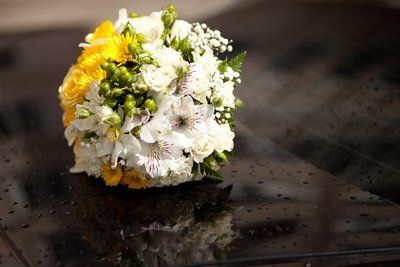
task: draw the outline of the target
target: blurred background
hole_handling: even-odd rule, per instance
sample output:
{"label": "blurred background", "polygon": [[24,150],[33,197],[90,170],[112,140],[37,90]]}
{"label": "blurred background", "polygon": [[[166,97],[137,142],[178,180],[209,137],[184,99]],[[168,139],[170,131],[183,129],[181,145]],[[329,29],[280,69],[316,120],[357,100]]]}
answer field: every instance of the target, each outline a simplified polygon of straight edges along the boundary
{"label": "blurred background", "polygon": [[57,27],[80,26],[85,25],[92,27],[96,25],[101,21],[106,19],[115,20],[117,16],[118,9],[122,7],[126,7],[140,14],[147,14],[155,10],[158,10],[170,3],[174,4],[180,12],[180,16],[184,19],[195,20],[201,18],[211,17],[219,13],[236,5],[248,5],[256,2],[285,3],[320,2],[326,3],[333,2],[339,2],[343,4],[358,3],[387,5],[400,7],[400,1],[394,0],[286,0],[251,0],[247,1],[233,0],[209,0],[205,1],[201,0],[173,0],[169,1],[153,0],[148,1],[130,0],[118,0],[114,1],[100,0],[71,0],[67,1],[57,0],[0,0],[0,32],[11,32],[53,28]]}

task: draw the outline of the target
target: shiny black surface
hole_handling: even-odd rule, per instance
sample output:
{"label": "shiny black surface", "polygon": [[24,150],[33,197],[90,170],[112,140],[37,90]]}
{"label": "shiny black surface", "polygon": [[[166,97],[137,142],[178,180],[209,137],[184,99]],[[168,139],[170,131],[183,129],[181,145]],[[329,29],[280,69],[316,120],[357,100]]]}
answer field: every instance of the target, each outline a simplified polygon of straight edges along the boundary
{"label": "shiny black surface", "polygon": [[0,40],[0,146],[1,156],[0,221],[1,225],[0,262],[2,266],[237,266],[398,266],[400,262],[400,163],[399,159],[400,75],[400,11],[383,7],[343,4],[273,4],[254,2],[240,7],[207,21],[237,42],[238,50],[249,50],[242,85],[237,91],[248,107],[238,112],[235,154],[230,165],[223,167],[224,182],[217,184],[211,181],[185,184],[178,187],[140,191],[106,187],[101,181],[81,175],[70,175],[67,170],[73,163],[73,155],[64,138],[56,91],[65,73],[79,52],[77,45],[86,33],[87,29],[66,29],[2,36]]}

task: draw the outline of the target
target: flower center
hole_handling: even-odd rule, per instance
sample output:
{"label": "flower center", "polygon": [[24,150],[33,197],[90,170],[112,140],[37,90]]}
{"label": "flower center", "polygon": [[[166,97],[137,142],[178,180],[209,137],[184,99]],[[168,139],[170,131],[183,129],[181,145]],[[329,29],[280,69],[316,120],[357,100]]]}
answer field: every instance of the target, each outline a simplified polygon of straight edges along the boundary
{"label": "flower center", "polygon": [[110,127],[107,131],[107,137],[110,142],[114,142],[118,140],[119,138],[121,133],[120,132],[118,128],[114,127]]}

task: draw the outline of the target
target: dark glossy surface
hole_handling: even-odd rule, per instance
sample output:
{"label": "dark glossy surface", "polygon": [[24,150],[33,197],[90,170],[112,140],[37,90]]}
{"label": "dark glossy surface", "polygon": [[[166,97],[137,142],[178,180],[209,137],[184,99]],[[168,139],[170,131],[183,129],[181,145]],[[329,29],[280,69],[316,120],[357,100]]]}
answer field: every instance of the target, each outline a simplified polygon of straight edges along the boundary
{"label": "dark glossy surface", "polygon": [[139,191],[105,187],[101,181],[81,175],[70,175],[67,170],[73,162],[73,156],[64,139],[56,91],[66,71],[79,52],[77,46],[87,30],[71,29],[4,36],[0,39],[0,97],[1,101],[0,124],[1,178],[0,199],[1,228],[0,261],[2,266],[119,266],[167,266],[208,266],[212,265],[237,266],[259,265],[268,266],[396,266],[400,264],[399,131],[400,103],[399,84],[400,54],[399,41],[400,11],[376,7],[326,4],[272,4],[258,3],[245,6],[209,20],[209,24],[218,27],[250,54],[244,70],[243,85],[237,91],[248,107],[239,112],[235,153],[230,164],[222,169],[225,180],[221,185],[209,182],[185,184],[176,188]]}

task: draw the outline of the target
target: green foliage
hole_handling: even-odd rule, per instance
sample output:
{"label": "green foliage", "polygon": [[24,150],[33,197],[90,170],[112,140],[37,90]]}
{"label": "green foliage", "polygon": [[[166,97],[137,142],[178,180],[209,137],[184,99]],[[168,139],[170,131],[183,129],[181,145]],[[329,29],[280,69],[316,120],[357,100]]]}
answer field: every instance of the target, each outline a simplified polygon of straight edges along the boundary
{"label": "green foliage", "polygon": [[228,61],[228,64],[234,71],[239,72],[241,71],[241,68],[244,61],[246,57],[247,52],[245,51],[243,51],[234,58],[232,60]]}

